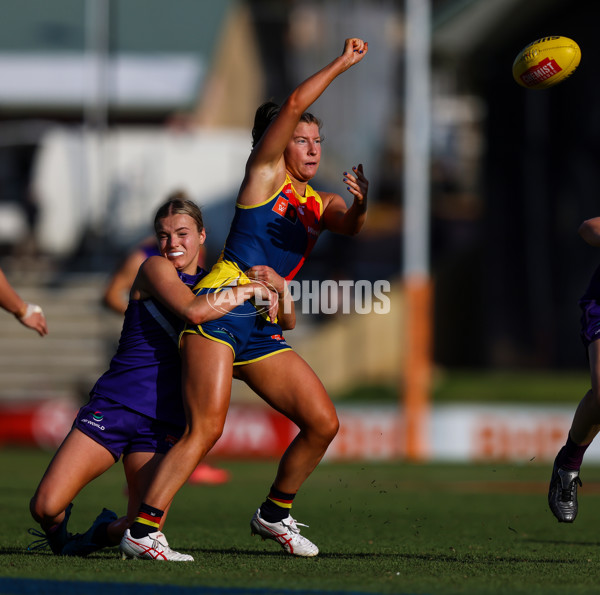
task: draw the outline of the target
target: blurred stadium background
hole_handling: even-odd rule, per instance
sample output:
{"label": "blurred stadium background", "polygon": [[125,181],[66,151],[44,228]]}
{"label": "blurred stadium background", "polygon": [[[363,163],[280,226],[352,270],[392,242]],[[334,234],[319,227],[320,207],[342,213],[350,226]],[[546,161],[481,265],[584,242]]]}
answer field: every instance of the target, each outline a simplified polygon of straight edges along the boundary
{"label": "blurred stadium background", "polygon": [[[369,221],[357,238],[322,237],[299,280],[390,280],[392,301],[389,314],[302,315],[288,339],[313,366],[338,403],[343,427],[328,456],[335,459],[406,458],[404,394],[408,340],[403,278],[404,164],[412,148],[405,143],[407,0],[173,0],[4,0],[0,31],[0,265],[22,296],[44,306],[51,332],[43,341],[0,312],[0,444],[33,444],[54,448],[97,377],[106,369],[120,332],[120,318],[103,308],[100,297],[110,274],[126,253],[148,234],[155,208],[172,189],[183,188],[203,207],[208,231],[208,263],[214,261],[224,243],[249,147],[254,108],[265,99],[283,100],[290,89],[340,52],[345,37],[362,36],[371,43],[365,66],[336,81],[313,109],[324,121],[324,156],[316,187],[341,191],[341,172],[362,161],[371,184]],[[579,341],[577,301],[599,259],[575,233],[582,220],[598,215],[600,103],[594,73],[595,27],[600,5],[554,0],[431,0],[430,161],[428,187],[428,265],[433,283],[431,360],[422,457],[430,460],[551,459],[565,437],[574,407],[587,388],[586,358]],[[226,433],[216,450],[222,456],[276,456],[291,430],[237,382]],[[529,42],[549,34],[575,38],[582,50],[582,63],[572,79],[548,91],[525,91],[512,81],[511,64],[518,51]],[[587,459],[600,458],[592,448]]]}

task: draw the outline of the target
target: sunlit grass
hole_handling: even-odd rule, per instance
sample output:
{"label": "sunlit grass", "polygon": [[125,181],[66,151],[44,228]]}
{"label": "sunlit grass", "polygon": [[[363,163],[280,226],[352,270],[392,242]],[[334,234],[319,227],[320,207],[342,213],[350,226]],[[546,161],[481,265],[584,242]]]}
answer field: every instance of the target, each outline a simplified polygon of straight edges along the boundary
{"label": "sunlit grass", "polygon": [[[311,526],[302,531],[319,545],[321,552],[316,559],[299,559],[285,555],[275,543],[250,537],[249,519],[264,497],[275,474],[276,462],[221,462],[233,475],[230,483],[220,486],[185,486],[176,498],[165,531],[173,546],[196,557],[194,563],[156,563],[136,560],[120,561],[116,549],[106,550],[85,559],[69,559],[25,552],[30,538],[25,529],[33,525],[28,513],[28,501],[49,459],[51,453],[5,449],[0,452],[0,472],[5,481],[2,498],[4,516],[0,544],[3,560],[0,576],[102,583],[130,583],[152,585],[166,585],[225,587],[304,592],[324,590],[381,593],[484,593],[563,594],[567,584],[569,593],[596,593],[599,566],[597,528],[600,522],[600,493],[591,469],[580,495],[581,514],[574,525],[557,524],[546,506],[546,492],[549,468],[533,463],[509,465],[414,465],[401,462],[336,464],[323,462],[303,487],[294,504],[294,516]],[[125,507],[122,472],[118,464],[76,498],[70,526],[72,531],[84,531],[104,505],[122,514]]]}

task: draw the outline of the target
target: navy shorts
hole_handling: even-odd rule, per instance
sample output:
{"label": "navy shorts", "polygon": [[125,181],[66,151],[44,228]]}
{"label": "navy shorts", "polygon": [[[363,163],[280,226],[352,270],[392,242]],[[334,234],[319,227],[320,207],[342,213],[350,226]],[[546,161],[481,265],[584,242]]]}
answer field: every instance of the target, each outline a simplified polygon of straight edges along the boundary
{"label": "navy shorts", "polygon": [[107,449],[112,454],[117,462],[122,455],[137,452],[165,453],[179,440],[185,428],[176,425],[156,420],[134,411],[112,400],[93,393],[89,402],[80,409],[74,422],[73,426]]}
{"label": "navy shorts", "polygon": [[[199,334],[213,340],[227,345],[232,349],[234,356],[234,365],[242,365],[251,363],[283,351],[292,350],[283,335],[281,327],[277,324],[269,321],[257,311],[253,304],[249,300],[217,319],[194,326],[186,326],[183,334]],[[202,289],[198,294],[211,292],[211,290]]]}
{"label": "navy shorts", "polygon": [[600,305],[594,300],[582,300],[578,303],[582,311],[581,320],[581,338],[586,348],[594,341],[600,337]]}

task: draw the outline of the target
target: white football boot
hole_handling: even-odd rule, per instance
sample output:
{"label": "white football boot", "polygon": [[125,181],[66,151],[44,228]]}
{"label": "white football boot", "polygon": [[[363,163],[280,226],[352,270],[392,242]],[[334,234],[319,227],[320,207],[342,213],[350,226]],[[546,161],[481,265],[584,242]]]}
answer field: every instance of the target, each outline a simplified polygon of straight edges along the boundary
{"label": "white football boot", "polygon": [[133,558],[175,561],[194,561],[193,557],[189,555],[180,553],[171,549],[164,534],[158,531],[149,534],[145,537],[139,538],[133,538],[130,533],[130,529],[127,529],[120,543],[120,550],[122,555],[122,559]]}
{"label": "white football boot", "polygon": [[260,507],[255,513],[251,521],[251,535],[257,535],[261,536],[263,540],[272,539],[278,542],[287,553],[297,556],[308,557],[316,556],[319,552],[318,547],[300,534],[299,526],[308,526],[298,522],[290,516],[281,521],[272,523],[265,520],[260,516]]}

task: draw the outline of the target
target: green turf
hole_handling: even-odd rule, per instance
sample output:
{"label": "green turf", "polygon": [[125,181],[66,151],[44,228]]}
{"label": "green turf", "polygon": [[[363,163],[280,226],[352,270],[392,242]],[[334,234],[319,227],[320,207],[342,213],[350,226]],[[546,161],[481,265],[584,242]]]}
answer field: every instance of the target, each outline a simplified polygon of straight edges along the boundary
{"label": "green turf", "polygon": [[[136,560],[121,561],[113,548],[84,559],[61,558],[42,553],[34,554],[24,551],[31,537],[25,532],[32,524],[28,512],[28,500],[49,459],[49,452],[0,449],[0,475],[3,479],[2,499],[3,529],[0,535],[1,576],[61,580],[241,587],[261,589],[356,591],[375,593],[581,594],[598,592],[600,503],[600,469],[591,466],[583,476],[580,516],[574,525],[558,524],[547,509],[546,494],[549,466],[532,463],[517,465],[415,465],[396,463],[321,464],[298,496],[293,513],[311,527],[302,531],[319,545],[321,553],[316,559],[299,559],[284,555],[277,544],[249,536],[249,521],[255,507],[261,502],[273,477],[275,462],[222,462],[232,473],[232,482],[222,486],[184,486],[174,504],[165,530],[173,547],[195,555],[194,563],[160,563]],[[82,532],[105,505],[122,514],[125,505],[122,472],[118,465],[77,497],[69,529]]]}
{"label": "green turf", "polygon": [[[479,370],[439,369],[434,372],[431,390],[431,396],[434,403],[468,402],[477,403],[570,404],[575,406],[587,391],[590,385],[589,371],[585,369],[566,371],[495,371]],[[381,403],[398,401],[402,388],[389,383],[363,385],[334,395],[337,401],[346,403],[357,402]]]}

